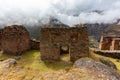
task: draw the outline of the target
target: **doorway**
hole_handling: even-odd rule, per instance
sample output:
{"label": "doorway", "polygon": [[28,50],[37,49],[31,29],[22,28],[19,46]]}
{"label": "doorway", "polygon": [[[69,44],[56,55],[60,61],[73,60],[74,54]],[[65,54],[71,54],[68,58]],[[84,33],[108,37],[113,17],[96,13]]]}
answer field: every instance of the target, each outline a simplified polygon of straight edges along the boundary
{"label": "doorway", "polygon": [[60,56],[62,61],[66,62],[70,61],[70,47],[67,45],[64,45],[60,46]]}

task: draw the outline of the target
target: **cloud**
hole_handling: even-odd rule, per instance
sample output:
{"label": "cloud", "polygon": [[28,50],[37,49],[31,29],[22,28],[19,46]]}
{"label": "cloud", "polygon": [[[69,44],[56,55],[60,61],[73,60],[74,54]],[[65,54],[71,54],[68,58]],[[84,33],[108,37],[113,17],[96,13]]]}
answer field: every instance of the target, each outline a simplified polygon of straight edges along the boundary
{"label": "cloud", "polygon": [[81,23],[79,22],[86,23],[112,23],[116,21],[118,19],[120,19],[120,0],[0,0],[0,25],[5,26],[5,25],[16,24],[34,25],[39,25],[44,23],[48,23],[49,19],[51,16],[57,18],[64,23],[70,25],[70,26],[73,25]]}

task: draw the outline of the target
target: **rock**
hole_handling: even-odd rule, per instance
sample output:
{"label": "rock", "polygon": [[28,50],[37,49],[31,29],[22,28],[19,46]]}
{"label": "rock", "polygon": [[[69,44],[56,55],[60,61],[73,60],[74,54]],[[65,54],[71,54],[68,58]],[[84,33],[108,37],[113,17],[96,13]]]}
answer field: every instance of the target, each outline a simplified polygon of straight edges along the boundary
{"label": "rock", "polygon": [[[88,68],[89,69],[85,68],[87,69],[83,68],[72,68],[66,67],[66,70],[58,70],[52,71],[54,70],[50,71],[52,70],[46,72],[46,71],[37,70],[29,67],[27,68],[23,67],[25,66],[20,66],[19,64],[16,66],[14,66],[14,63],[17,62],[13,59],[10,59],[6,60],[2,62],[0,62],[0,80],[109,80],[109,78],[103,74],[99,72]],[[9,63],[13,64],[13,66],[8,64],[11,64]]]}
{"label": "rock", "polygon": [[94,71],[99,71],[99,73],[101,73],[109,77],[109,80],[120,80],[120,76],[119,72],[118,74],[116,70],[109,67],[99,62],[97,62],[89,58],[85,58],[87,59],[80,59],[75,62],[74,65],[75,68],[83,68],[92,69]]}
{"label": "rock", "polygon": [[113,62],[106,58],[102,57],[99,58],[100,62],[101,62],[109,67],[113,69],[116,69],[117,71],[117,68],[115,64]]}
{"label": "rock", "polygon": [[17,63],[18,62],[14,59],[9,59],[2,61],[0,64],[0,70],[1,68],[4,69],[9,69],[11,67],[16,65]]}
{"label": "rock", "polygon": [[17,64],[17,61],[14,59],[8,59],[3,62],[8,63],[13,65]]}
{"label": "rock", "polygon": [[30,39],[29,32],[25,29],[26,28],[21,25],[11,25],[13,26],[8,26],[2,29],[1,45],[1,47],[4,53],[16,55],[19,55],[25,52],[30,49]]}

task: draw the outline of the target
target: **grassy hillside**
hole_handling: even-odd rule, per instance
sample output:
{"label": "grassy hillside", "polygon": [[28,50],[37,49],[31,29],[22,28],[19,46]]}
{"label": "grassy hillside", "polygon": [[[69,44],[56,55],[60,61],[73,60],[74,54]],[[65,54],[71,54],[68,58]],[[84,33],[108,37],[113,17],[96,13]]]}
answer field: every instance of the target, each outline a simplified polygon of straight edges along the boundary
{"label": "grassy hillside", "polygon": [[116,25],[115,24],[111,25],[108,27],[104,29],[103,34],[109,35],[110,34],[120,35],[120,25]]}

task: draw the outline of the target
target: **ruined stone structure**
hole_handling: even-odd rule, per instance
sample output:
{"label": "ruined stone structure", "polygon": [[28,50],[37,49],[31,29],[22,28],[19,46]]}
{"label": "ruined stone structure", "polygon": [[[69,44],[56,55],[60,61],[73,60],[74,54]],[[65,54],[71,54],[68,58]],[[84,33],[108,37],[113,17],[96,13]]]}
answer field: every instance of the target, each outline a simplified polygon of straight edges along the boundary
{"label": "ruined stone structure", "polygon": [[2,33],[2,29],[0,29],[0,51],[1,49],[1,39]]}
{"label": "ruined stone structure", "polygon": [[40,41],[34,40],[36,39],[31,39],[31,49],[38,50],[40,50]]}
{"label": "ruined stone structure", "polygon": [[17,55],[19,55],[26,51],[30,49],[30,39],[29,32],[25,29],[26,28],[20,25],[11,25],[13,26],[8,26],[2,29],[1,34],[2,34],[1,37],[1,42],[0,40],[1,44],[1,47],[4,53],[12,54]]}
{"label": "ruined stone structure", "polygon": [[120,50],[120,36],[112,35],[108,36],[102,36],[101,39],[99,48],[102,50]]}
{"label": "ruined stone structure", "polygon": [[[89,52],[89,44],[87,32],[87,28],[85,27],[60,27],[62,28],[58,27],[60,28],[41,28],[41,32],[40,36],[41,36],[40,40],[41,58],[43,60],[60,60],[60,54],[62,54],[62,52],[65,52],[70,54],[70,60],[73,61],[74,61],[82,57],[88,57],[89,55],[88,56]],[[66,47],[66,51],[65,49],[61,49],[63,48]]]}

